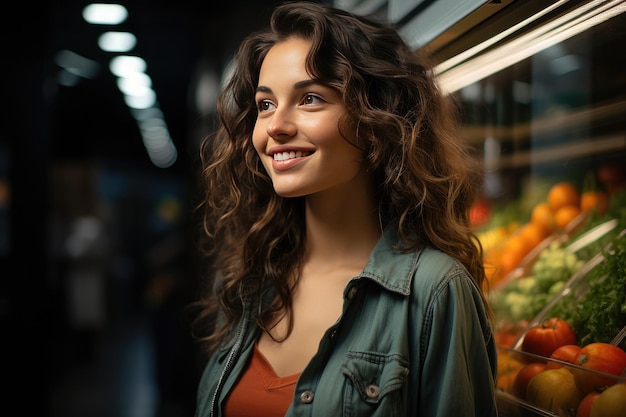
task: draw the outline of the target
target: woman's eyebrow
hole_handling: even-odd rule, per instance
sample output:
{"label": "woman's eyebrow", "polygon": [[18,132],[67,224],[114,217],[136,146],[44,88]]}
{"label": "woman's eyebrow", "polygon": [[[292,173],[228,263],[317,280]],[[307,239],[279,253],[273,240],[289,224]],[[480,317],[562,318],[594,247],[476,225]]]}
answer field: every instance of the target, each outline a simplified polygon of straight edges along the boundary
{"label": "woman's eyebrow", "polygon": [[294,84],[294,89],[299,89],[307,87],[311,85],[318,84],[320,83],[312,79],[308,79],[306,80],[300,81]]}
{"label": "woman's eyebrow", "polygon": [[[308,87],[308,86],[316,84],[321,84],[317,81],[312,79],[309,79],[301,81],[295,83],[293,87],[295,91],[296,90]],[[256,92],[271,93],[272,89],[266,86],[261,85],[256,88]]]}

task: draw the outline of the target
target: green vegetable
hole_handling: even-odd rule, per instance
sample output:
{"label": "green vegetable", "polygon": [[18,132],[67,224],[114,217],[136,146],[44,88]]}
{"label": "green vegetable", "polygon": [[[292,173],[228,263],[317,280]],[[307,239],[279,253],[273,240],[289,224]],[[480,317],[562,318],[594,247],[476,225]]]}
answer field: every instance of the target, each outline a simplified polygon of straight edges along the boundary
{"label": "green vegetable", "polygon": [[505,287],[491,293],[490,298],[491,305],[497,318],[512,321],[531,320],[556,296],[564,284],[577,270],[581,268],[584,264],[577,256],[566,251],[556,240],[539,254],[531,269],[531,274],[511,282]]}
{"label": "green vegetable", "polygon": [[613,241],[610,249],[604,253],[605,260],[594,267],[587,275],[581,285],[588,285],[588,290],[581,295],[577,290],[562,298],[548,314],[565,319],[574,329],[578,337],[578,344],[582,346],[594,342],[610,343],[615,336],[626,324],[626,238],[618,237]]}

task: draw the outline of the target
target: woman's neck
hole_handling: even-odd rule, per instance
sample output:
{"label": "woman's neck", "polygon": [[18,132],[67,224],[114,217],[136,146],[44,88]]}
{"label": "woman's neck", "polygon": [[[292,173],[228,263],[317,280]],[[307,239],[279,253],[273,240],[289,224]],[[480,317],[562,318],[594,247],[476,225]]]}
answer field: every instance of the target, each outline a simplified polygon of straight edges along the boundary
{"label": "woman's neck", "polygon": [[341,265],[352,264],[365,265],[373,248],[382,234],[382,228],[379,221],[378,208],[375,202],[374,193],[369,187],[357,186],[307,197],[305,208],[307,246],[305,262],[314,264],[319,262],[331,268],[333,264]]}

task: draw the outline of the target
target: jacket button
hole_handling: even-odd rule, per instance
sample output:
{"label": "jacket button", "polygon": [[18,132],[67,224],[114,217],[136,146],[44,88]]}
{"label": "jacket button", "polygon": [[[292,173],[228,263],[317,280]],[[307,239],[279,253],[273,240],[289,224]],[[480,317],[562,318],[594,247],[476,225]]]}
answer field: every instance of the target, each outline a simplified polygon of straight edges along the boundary
{"label": "jacket button", "polygon": [[314,395],[312,391],[305,391],[301,393],[300,398],[301,402],[305,404],[309,404],[313,401]]}
{"label": "jacket button", "polygon": [[376,385],[372,384],[367,386],[365,391],[368,398],[374,398],[378,397],[379,393],[379,387]]}

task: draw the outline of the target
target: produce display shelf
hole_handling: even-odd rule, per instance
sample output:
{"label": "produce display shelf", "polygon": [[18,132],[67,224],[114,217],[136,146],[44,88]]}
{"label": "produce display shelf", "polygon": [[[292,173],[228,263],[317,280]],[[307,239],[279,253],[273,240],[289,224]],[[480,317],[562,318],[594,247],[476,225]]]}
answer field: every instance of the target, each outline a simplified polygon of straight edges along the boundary
{"label": "produce display shelf", "polygon": [[[537,416],[556,417],[570,417],[576,415],[577,408],[588,393],[583,391],[576,391],[573,398],[568,401],[560,400],[568,405],[561,408],[556,404],[554,410],[547,409],[550,405],[559,403],[559,399],[545,401],[546,405],[543,407],[528,400],[511,387],[507,389],[499,389],[496,393],[499,417],[533,417]],[[554,369],[561,369],[571,375],[572,381],[576,380],[576,384],[580,381],[585,380],[589,381],[600,377],[607,385],[626,384],[626,374],[620,375],[615,375],[597,371],[579,366],[571,363],[551,358],[547,358],[529,353],[513,348],[499,347],[499,354],[514,358],[523,366],[534,363],[552,364]],[[545,390],[558,389],[557,384],[545,384]],[[626,334],[626,325],[622,332]]]}

